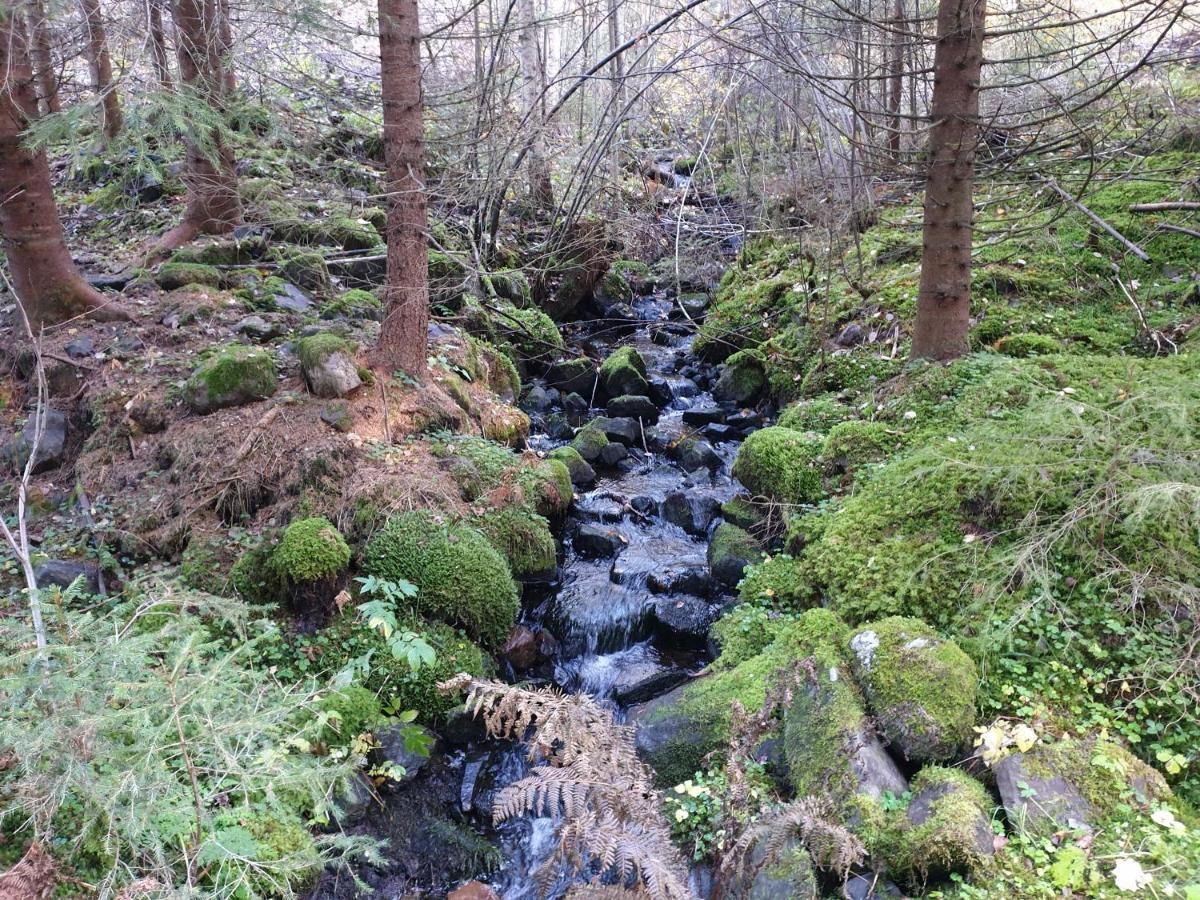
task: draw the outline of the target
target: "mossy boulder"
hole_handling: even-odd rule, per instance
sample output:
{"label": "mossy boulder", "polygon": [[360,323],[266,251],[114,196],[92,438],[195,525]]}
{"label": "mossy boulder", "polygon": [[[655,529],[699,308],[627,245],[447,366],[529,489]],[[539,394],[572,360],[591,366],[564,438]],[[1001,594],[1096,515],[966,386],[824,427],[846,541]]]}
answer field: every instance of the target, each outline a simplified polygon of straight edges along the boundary
{"label": "mossy boulder", "polygon": [[528,306],[531,301],[532,291],[528,277],[518,269],[507,269],[494,272],[483,276],[485,283],[497,297],[507,300],[519,307]]}
{"label": "mossy boulder", "polygon": [[496,404],[489,407],[481,416],[481,429],[485,438],[508,447],[520,447],[524,445],[531,428],[531,420],[525,412],[515,407],[504,404]]}
{"label": "mossy boulder", "polygon": [[197,263],[183,262],[167,262],[160,266],[155,276],[157,284],[165,290],[172,290],[193,284],[216,288],[222,284],[221,271],[214,266]]}
{"label": "mossy boulder", "polygon": [[294,583],[304,583],[315,582],[335,577],[345,571],[351,558],[351,551],[341,534],[333,524],[323,517],[311,517],[291,523],[285,530],[281,539],[272,552],[270,565],[283,577]]}
{"label": "mossy boulder", "polygon": [[230,585],[239,596],[248,602],[271,603],[282,603],[286,598],[287,587],[286,581],[273,566],[271,561],[273,549],[268,543],[264,542],[251,548],[242,554],[230,569]]}
{"label": "mossy boulder", "polygon": [[469,524],[478,529],[506,559],[514,576],[523,580],[548,581],[554,578],[557,567],[556,545],[547,520],[543,517],[517,505],[512,505],[490,510],[469,520]]}
{"label": "mossy boulder", "polygon": [[722,503],[720,508],[721,516],[727,521],[749,532],[761,526],[766,518],[767,511],[762,504],[755,503],[751,498],[744,496],[738,496]]}
{"label": "mossy boulder", "polygon": [[193,412],[203,415],[224,408],[239,406],[271,397],[279,389],[273,356],[265,350],[234,344],[219,349],[200,364],[185,384],[183,390],[184,400]]}
{"label": "mossy boulder", "polygon": [[609,301],[620,303],[629,303],[633,298],[633,289],[623,269],[614,264],[603,277],[600,283],[599,292],[603,298]]}
{"label": "mossy boulder", "polygon": [[848,644],[852,664],[868,704],[883,735],[904,758],[913,762],[953,760],[970,746],[973,732],[979,674],[975,663],[952,641],[940,638],[931,627],[919,619],[892,617],[856,629]]}
{"label": "mossy boulder", "polygon": [[1027,332],[1008,335],[997,341],[995,346],[997,351],[1007,356],[1019,358],[1059,353],[1063,350],[1061,341],[1048,335]]}
{"label": "mossy boulder", "polygon": [[713,532],[707,550],[707,561],[713,576],[726,585],[735,585],[740,580],[745,569],[760,558],[762,551],[761,545],[750,533],[727,522],[721,522]]}
{"label": "mossy boulder", "polygon": [[552,364],[546,374],[546,383],[550,386],[558,389],[565,394],[576,393],[586,398],[590,397],[596,387],[598,375],[594,363],[586,357],[578,357],[573,359],[561,360]]}
{"label": "mossy boulder", "polygon": [[569,472],[573,486],[585,487],[595,483],[596,473],[593,467],[588,463],[574,446],[562,446],[548,453],[547,458],[561,462],[566,466]]}
{"label": "mossy boulder", "polygon": [[712,391],[714,399],[744,405],[753,402],[761,393],[766,383],[766,372],[762,360],[758,354],[744,351],[735,354],[728,359]]}
{"label": "mossy boulder", "polygon": [[354,356],[356,349],[355,345],[339,335],[329,332],[324,332],[302,338],[297,345],[297,354],[300,360],[303,378],[310,391],[316,396],[326,398],[342,397],[361,386],[362,382]]}
{"label": "mossy boulder", "polygon": [[382,302],[375,294],[359,288],[355,288],[346,291],[321,307],[321,314],[323,318],[335,318],[339,316],[344,316],[351,319],[364,319],[373,318],[379,315],[382,309]]}
{"label": "mossy boulder", "polygon": [[899,447],[900,437],[887,425],[880,422],[860,420],[852,420],[839,423],[830,430],[822,446],[820,454],[826,465],[834,471],[851,472],[867,464],[882,461]]}
{"label": "mossy boulder", "polygon": [[335,246],[347,251],[368,250],[381,245],[381,235],[365,217],[361,220],[347,216],[333,216],[323,221],[320,226],[321,236],[320,243]]}
{"label": "mossy boulder", "polygon": [[606,358],[599,369],[600,385],[609,398],[627,395],[647,396],[649,392],[646,362],[634,347],[624,346],[615,351]]}
{"label": "mossy boulder", "polygon": [[535,512],[550,520],[555,521],[565,514],[574,499],[574,489],[569,469],[562,460],[548,458],[533,466],[522,469],[517,479]]}
{"label": "mossy boulder", "polygon": [[793,611],[802,611],[819,604],[820,596],[806,570],[803,560],[794,558],[786,554],[776,554],[748,567],[738,588],[741,601],[767,604],[777,609]]}
{"label": "mossy boulder", "polygon": [[800,400],[786,408],[781,414],[778,421],[779,426],[802,432],[826,433],[839,423],[855,418],[855,411],[839,401],[829,398],[816,398],[807,400]]}
{"label": "mossy boulder", "polygon": [[518,592],[507,561],[477,529],[444,521],[429,512],[411,511],[392,518],[368,543],[363,553],[363,568],[366,573],[391,580],[407,580],[419,589],[414,604],[422,613],[445,622],[463,627],[472,637],[488,647],[498,646],[506,639],[518,613]]}
{"label": "mossy boulder", "polygon": [[323,297],[332,295],[332,283],[328,269],[324,259],[318,252],[297,252],[283,259],[279,265],[279,274],[281,278],[301,289],[314,295]]}
{"label": "mossy boulder", "polygon": [[602,429],[593,423],[589,423],[578,431],[569,445],[584,461],[591,463],[600,459],[601,454],[611,441]]}
{"label": "mossy boulder", "polygon": [[989,868],[994,852],[994,835],[990,823],[990,812],[993,804],[983,786],[962,771],[938,766],[926,766],[919,771],[911,783],[911,799],[904,814],[894,826],[882,831],[879,851],[886,861],[890,873],[919,888],[930,882],[944,880],[953,876],[970,877],[982,875]]}
{"label": "mossy boulder", "polygon": [[755,432],[748,437],[739,450],[731,473],[753,494],[787,504],[812,504],[823,496],[820,466],[821,441],[818,437],[773,425]]}
{"label": "mossy boulder", "polygon": [[527,363],[545,363],[562,353],[564,346],[563,338],[553,320],[541,310],[531,307],[522,308],[506,303],[495,316],[495,324],[498,330],[515,350],[520,359]]}

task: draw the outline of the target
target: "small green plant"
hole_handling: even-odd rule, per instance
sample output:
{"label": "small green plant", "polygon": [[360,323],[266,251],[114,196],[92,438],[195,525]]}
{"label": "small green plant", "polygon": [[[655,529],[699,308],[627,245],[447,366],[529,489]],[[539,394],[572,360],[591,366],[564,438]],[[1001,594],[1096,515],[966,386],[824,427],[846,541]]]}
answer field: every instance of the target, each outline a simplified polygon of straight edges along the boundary
{"label": "small green plant", "polygon": [[[402,627],[397,610],[398,603],[415,598],[418,592],[415,586],[404,580],[393,581],[375,576],[367,576],[354,579],[360,584],[360,594],[374,598],[357,605],[357,611],[360,621],[383,638],[386,647],[394,659],[406,661],[412,670],[431,665],[435,660],[435,652],[428,642],[416,631]],[[352,659],[334,681],[348,684],[357,675],[364,676],[370,671],[372,651],[368,650],[364,655]]]}

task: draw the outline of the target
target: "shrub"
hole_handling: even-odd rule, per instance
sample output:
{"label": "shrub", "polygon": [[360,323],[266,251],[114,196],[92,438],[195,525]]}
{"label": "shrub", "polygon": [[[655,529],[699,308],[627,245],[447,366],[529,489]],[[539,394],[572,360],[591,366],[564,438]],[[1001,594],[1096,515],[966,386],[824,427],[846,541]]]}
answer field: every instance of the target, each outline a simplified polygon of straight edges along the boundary
{"label": "shrub", "polygon": [[814,503],[822,494],[821,476],[817,465],[820,449],[820,441],[786,428],[775,426],[758,430],[748,437],[739,450],[731,473],[754,495],[767,497],[788,504]]}
{"label": "shrub", "polygon": [[369,730],[380,721],[383,716],[380,701],[373,692],[359,685],[349,685],[326,694],[319,703],[319,708],[326,721],[321,732],[322,740],[328,744],[346,746],[356,736]]}
{"label": "shrub", "polygon": [[423,613],[448,623],[461,626],[473,637],[488,647],[499,646],[507,637],[518,614],[518,592],[507,563],[479,531],[460,524],[446,523],[425,511],[412,511],[392,518],[370,541],[364,551],[363,568],[366,573],[393,581],[407,580],[417,587],[416,607]]}

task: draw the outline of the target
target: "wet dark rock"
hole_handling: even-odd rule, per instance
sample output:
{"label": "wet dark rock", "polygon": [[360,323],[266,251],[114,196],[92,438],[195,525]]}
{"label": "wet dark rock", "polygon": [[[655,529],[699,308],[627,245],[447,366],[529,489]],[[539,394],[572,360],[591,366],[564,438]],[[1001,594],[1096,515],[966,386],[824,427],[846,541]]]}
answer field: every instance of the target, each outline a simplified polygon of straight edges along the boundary
{"label": "wet dark rock", "polygon": [[728,416],[724,422],[730,426],[738,429],[744,433],[758,428],[762,426],[764,420],[761,414],[752,410],[741,410]]}
{"label": "wet dark rock", "polygon": [[757,541],[746,531],[726,522],[718,525],[710,540],[707,555],[710,570],[715,578],[727,585],[736,585],[741,578],[746,567],[759,560],[761,549]]}
{"label": "wet dark rock", "polygon": [[660,407],[665,406],[671,402],[675,397],[670,384],[666,379],[657,376],[653,376],[648,379],[649,393],[649,399],[655,404]]}
{"label": "wet dark rock", "polygon": [[612,441],[618,441],[627,446],[641,445],[642,428],[637,419],[626,417],[597,417],[592,424],[597,427]]}
{"label": "wet dark rock", "polygon": [[845,896],[853,900],[884,900],[884,898],[900,898],[904,896],[903,892],[892,882],[867,875],[857,875],[849,878],[844,887]]}
{"label": "wet dark rock", "polygon": [[687,680],[688,676],[685,670],[658,664],[651,667],[637,667],[621,673],[613,683],[613,700],[622,705],[627,705],[645,702],[668,691]]}
{"label": "wet dark rock", "polygon": [[667,495],[662,504],[661,513],[663,519],[681,528],[690,534],[697,536],[706,536],[710,524],[719,512],[719,503],[713,497],[696,496],[677,490]]}
{"label": "wet dark rock", "polygon": [[714,442],[719,443],[732,441],[741,437],[740,430],[730,425],[722,423],[711,423],[702,428],[702,434],[708,439]]}
{"label": "wet dark rock", "polygon": [[520,405],[527,412],[543,412],[550,408],[554,402],[551,397],[548,390],[539,385],[533,385],[526,393]]}
{"label": "wet dark rock", "polygon": [[296,286],[288,282],[283,282],[281,289],[281,293],[275,294],[273,298],[276,307],[293,313],[304,313],[313,309],[314,305],[312,299]]}
{"label": "wet dark rock", "polygon": [[432,321],[427,324],[427,339],[431,342],[435,342],[452,338],[456,336],[456,332],[453,326],[442,322]]}
{"label": "wet dark rock", "polygon": [[518,673],[534,668],[551,659],[557,649],[557,642],[549,635],[541,631],[536,631],[525,624],[519,624],[514,627],[507,640],[500,650],[500,655],[510,663]]}
{"label": "wet dark rock", "polygon": [[581,357],[575,359],[559,361],[551,365],[546,374],[546,383],[560,390],[565,394],[576,393],[590,397],[594,389],[597,375],[595,366],[589,359]]}
{"label": "wet dark rock", "polygon": [[686,471],[691,472],[701,469],[716,469],[722,465],[722,459],[709,442],[701,439],[691,438],[685,438],[676,444],[673,451],[674,457]]}
{"label": "wet dark rock", "polygon": [[682,313],[689,318],[698,319],[703,317],[709,304],[709,296],[705,293],[683,293],[677,299],[677,304]]}
{"label": "wet dark rock", "polygon": [[757,398],[764,388],[766,381],[764,368],[758,360],[751,357],[744,357],[740,355],[725,366],[712,390],[713,398],[719,401],[735,403],[741,405],[750,403]]}
{"label": "wet dark rock", "polygon": [[82,577],[85,589],[92,594],[99,594],[100,580],[100,570],[97,564],[85,561],[52,559],[41,563],[34,569],[34,575],[37,585],[41,588],[56,586],[64,589],[71,585],[76,579]]}
{"label": "wet dark rock", "polygon": [[615,556],[623,550],[627,541],[620,531],[614,529],[592,524],[583,524],[575,531],[573,543],[576,552],[584,556],[604,558]]}
{"label": "wet dark rock", "polygon": [[601,451],[599,455],[599,459],[602,464],[611,467],[616,465],[623,460],[629,455],[628,449],[622,444],[614,441],[606,445]]}
{"label": "wet dark rock", "polygon": [[836,342],[843,347],[850,347],[858,345],[864,342],[866,338],[866,332],[860,324],[852,322],[845,326],[836,338]]}
{"label": "wet dark rock", "polygon": [[487,736],[486,726],[478,717],[468,711],[463,705],[451,711],[447,716],[445,723],[440,730],[443,741],[452,746],[460,747],[483,741]]}
{"label": "wet dark rock", "polygon": [[715,583],[707,567],[700,565],[687,565],[671,564],[647,575],[647,586],[655,594],[685,594],[701,597],[711,596],[715,590]]}
{"label": "wet dark rock", "polygon": [[689,399],[697,396],[701,391],[700,387],[692,378],[681,377],[671,383],[671,388],[674,398],[682,400]]}
{"label": "wet dark rock", "polygon": [[[67,442],[68,423],[66,414],[54,408],[48,408],[43,417],[43,427],[32,469],[35,474],[56,468],[64,462]],[[35,417],[31,415],[23,426],[22,430],[0,445],[0,454],[10,471],[20,473],[28,461],[33,448],[37,427]]]}
{"label": "wet dark rock", "polygon": [[653,613],[655,626],[660,635],[671,642],[691,647],[703,647],[710,628],[718,616],[718,610],[699,597],[689,596],[678,597],[670,596],[658,599],[654,606]]}
{"label": "wet dark rock", "polygon": [[694,407],[684,411],[682,418],[685,424],[695,427],[701,427],[713,423],[720,423],[726,420],[726,412],[722,407],[712,404]]}
{"label": "wet dark rock", "polygon": [[375,766],[389,765],[403,768],[405,774],[398,780],[389,777],[386,787],[394,789],[396,785],[414,780],[429,762],[431,756],[436,748],[433,744],[433,735],[421,726],[413,724],[396,724],[379,729],[374,733],[378,745],[370,751],[370,759]]}
{"label": "wet dark rock", "polygon": [[249,315],[238,321],[231,330],[235,333],[257,342],[266,342],[280,335],[283,331],[278,324],[268,322],[259,315]]}
{"label": "wet dark rock", "polygon": [[333,818],[340,827],[347,828],[360,824],[366,817],[372,805],[379,802],[371,782],[360,772],[356,772],[345,784],[340,796],[336,798],[336,806]]}
{"label": "wet dark rock", "polygon": [[641,396],[627,395],[610,400],[606,406],[607,415],[616,419],[627,418],[635,420],[640,419],[647,421],[657,421],[659,413],[658,407],[649,397]]}
{"label": "wet dark rock", "polygon": [[768,840],[764,837],[755,842],[742,866],[729,877],[719,881],[713,900],[817,900],[822,894],[811,856],[796,837],[788,837],[774,853],[768,853]]}
{"label": "wet dark rock", "polygon": [[476,807],[481,786],[481,778],[492,759],[494,753],[485,750],[470,754],[463,768],[463,776],[459,792],[459,801],[460,807],[465,813]]}
{"label": "wet dark rock", "polygon": [[82,335],[67,343],[65,347],[68,356],[74,359],[91,358],[96,352],[95,344],[93,338],[89,335]]}
{"label": "wet dark rock", "polygon": [[582,516],[594,521],[607,522],[619,522],[624,516],[624,506],[622,502],[610,497],[602,496],[598,497],[587,497],[577,502],[576,511]]}
{"label": "wet dark rock", "polygon": [[998,790],[1009,821],[1030,832],[1048,830],[1086,828],[1091,829],[1096,818],[1095,810],[1071,779],[1077,773],[1052,770],[1047,767],[1053,764],[1053,758],[1046,754],[1030,753],[1013,753],[995,763],[992,768]]}
{"label": "wet dark rock", "polygon": [[562,402],[564,413],[569,424],[576,427],[582,424],[587,418],[589,410],[589,402],[577,393],[572,392],[566,394]]}

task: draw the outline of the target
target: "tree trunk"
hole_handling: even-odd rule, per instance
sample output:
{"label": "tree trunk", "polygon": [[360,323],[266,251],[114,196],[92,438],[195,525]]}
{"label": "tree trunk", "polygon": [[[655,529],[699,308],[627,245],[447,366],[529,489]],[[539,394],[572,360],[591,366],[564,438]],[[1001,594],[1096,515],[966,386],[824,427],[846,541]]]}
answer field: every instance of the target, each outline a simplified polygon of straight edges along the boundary
{"label": "tree trunk", "polygon": [[894,30],[891,36],[887,105],[890,119],[889,124],[888,145],[893,159],[899,161],[901,148],[901,112],[903,92],[905,37],[903,33],[905,24],[904,0],[895,0],[894,13],[890,23]]}
{"label": "tree trunk", "polygon": [[146,0],[147,4],[148,29],[153,63],[161,91],[172,92],[174,88],[169,59],[162,16],[162,0]]}
{"label": "tree trunk", "polygon": [[220,46],[219,50],[220,56],[223,88],[226,96],[231,96],[237,91],[237,85],[235,71],[233,63],[233,39],[231,13],[229,0],[219,0],[218,21]]}
{"label": "tree trunk", "polygon": [[418,9],[416,0],[378,0],[385,152],[388,188],[386,313],[372,361],[381,368],[401,369],[416,380],[423,380],[427,370],[428,283],[426,194],[423,179],[423,133]]}
{"label": "tree trunk", "polygon": [[543,91],[542,68],[540,64],[538,30],[535,20],[534,0],[520,0],[519,7],[520,24],[519,51],[521,100],[526,118],[526,127],[533,131],[527,155],[530,198],[536,210],[548,210],[553,204],[553,192],[543,144],[541,102]]}
{"label": "tree trunk", "polygon": [[94,90],[101,103],[102,129],[105,139],[112,139],[120,133],[123,122],[119,99],[113,79],[112,65],[99,0],[80,0],[87,33],[86,52]]}
{"label": "tree trunk", "polygon": [[973,219],[972,194],[978,133],[979,87],[982,66],[986,0],[941,0],[938,12],[928,169],[924,210],[923,252],[912,356],[940,360],[959,357],[968,351]]}
{"label": "tree trunk", "polygon": [[61,110],[56,73],[54,69],[47,15],[42,0],[26,0],[25,6],[32,61],[42,109],[48,113],[56,113]]}
{"label": "tree trunk", "polygon": [[[609,149],[609,162],[613,193],[612,210],[614,215],[619,215],[621,208],[621,155],[623,139],[623,125],[625,98],[624,85],[625,76],[623,54],[617,54],[613,59],[611,68],[612,82],[610,105],[613,116],[618,119],[612,135],[612,145]],[[620,46],[619,0],[608,0],[608,32],[610,53],[616,51]]]}
{"label": "tree trunk", "polygon": [[[191,140],[186,145],[186,168],[187,204],[181,224],[157,241],[155,252],[165,252],[188,242],[200,234],[221,234],[231,231],[242,222],[242,208],[238,190],[233,149],[214,132],[211,136],[211,147],[206,150]],[[180,77],[184,88],[222,114],[225,110],[228,81],[223,58],[222,7],[220,0],[174,0],[173,13],[176,27],[177,49]]]}
{"label": "tree trunk", "polygon": [[22,133],[38,112],[38,97],[23,24],[11,8],[0,12],[0,233],[18,301],[35,329],[86,313],[108,319],[129,317],[121,308],[112,304],[83,280],[69,253],[55,203],[46,153],[31,151],[22,144]]}

